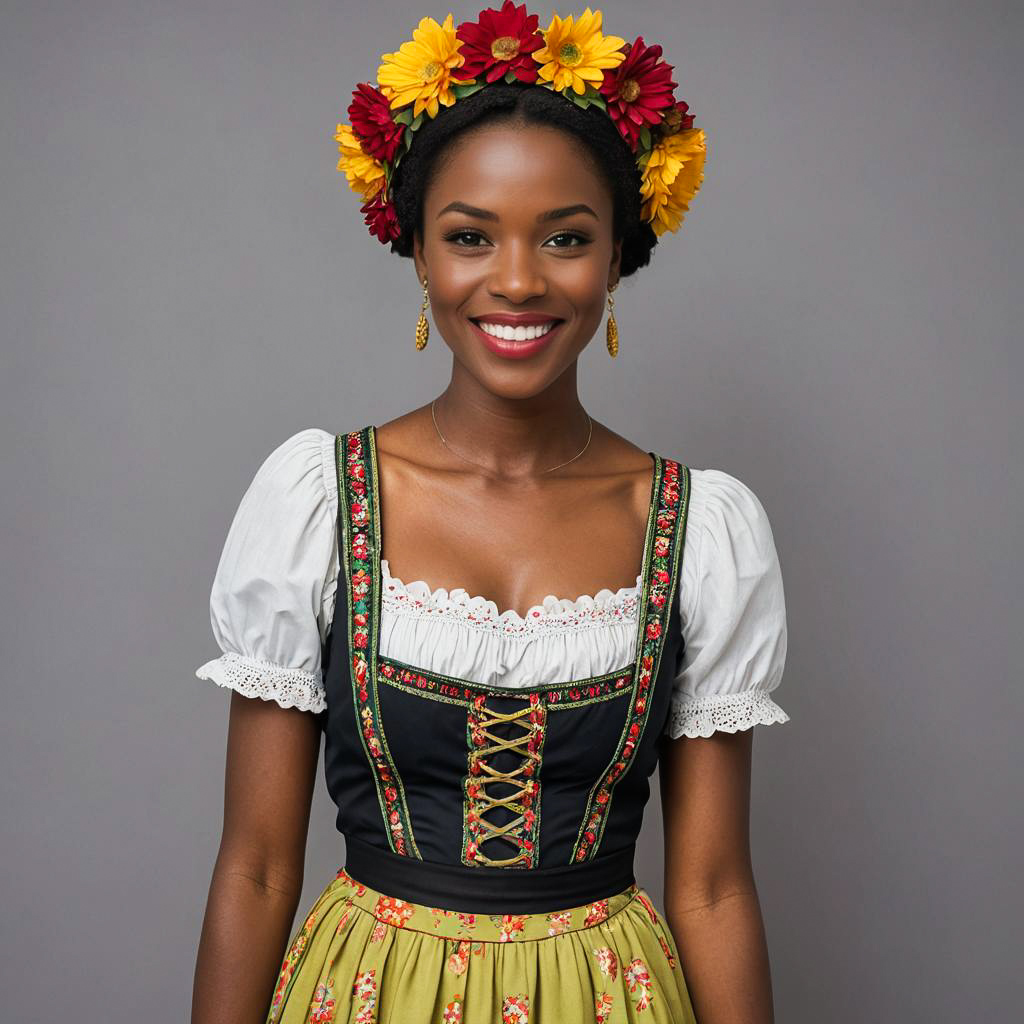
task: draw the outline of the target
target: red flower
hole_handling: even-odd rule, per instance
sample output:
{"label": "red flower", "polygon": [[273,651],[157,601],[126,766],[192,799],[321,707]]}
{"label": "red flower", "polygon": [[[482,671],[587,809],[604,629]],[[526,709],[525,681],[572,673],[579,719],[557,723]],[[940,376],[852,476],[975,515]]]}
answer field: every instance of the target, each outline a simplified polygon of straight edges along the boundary
{"label": "red flower", "polygon": [[371,234],[375,235],[381,242],[386,244],[400,237],[401,232],[394,206],[389,199],[383,198],[385,190],[382,188],[366,203],[360,207],[360,211],[365,215],[365,223],[369,226]]}
{"label": "red flower", "polygon": [[359,83],[353,93],[353,99],[347,110],[353,131],[359,138],[363,149],[366,153],[383,162],[390,162],[401,143],[405,125],[394,122],[389,102],[377,88],[366,83]]}
{"label": "red flower", "polygon": [[673,106],[674,99],[672,93],[677,84],[671,78],[673,66],[661,60],[662,47],[658,45],[646,46],[641,35],[634,43],[625,45],[626,58],[614,68],[605,69],[603,82],[600,89],[607,102],[608,112],[633,151],[637,149],[641,130],[644,125],[658,125],[662,119],[662,111]]}
{"label": "red flower", "polygon": [[525,4],[516,7],[511,0],[504,0],[500,11],[491,8],[480,11],[478,23],[462,22],[455,33],[462,44],[459,51],[465,58],[462,66],[452,71],[452,78],[458,80],[484,77],[487,83],[493,83],[511,70],[519,81],[532,84],[537,81],[538,66],[531,54],[545,44],[538,30],[538,15],[527,14]]}
{"label": "red flower", "polygon": [[664,114],[660,129],[661,135],[669,135],[692,129],[695,115],[686,113],[689,108],[687,103],[681,100]]}

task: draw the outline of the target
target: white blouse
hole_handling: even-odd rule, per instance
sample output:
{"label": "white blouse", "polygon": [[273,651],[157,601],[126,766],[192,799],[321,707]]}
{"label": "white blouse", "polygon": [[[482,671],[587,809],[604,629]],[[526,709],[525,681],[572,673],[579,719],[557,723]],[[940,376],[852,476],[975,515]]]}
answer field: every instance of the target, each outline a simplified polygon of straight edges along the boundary
{"label": "white blouse", "polygon": [[[333,433],[312,427],[292,435],[265,459],[243,496],[230,527],[213,583],[210,602],[211,625],[222,655],[197,668],[196,677],[286,706],[319,713],[326,706],[320,654],[332,621],[339,575],[338,502]],[[758,498],[745,484],[722,470],[691,468],[691,493],[677,590],[685,647],[673,690],[667,735],[697,737],[790,719],[770,695],[781,682],[788,642],[782,577],[769,520]],[[550,595],[522,615],[459,588],[448,590],[392,577],[386,559],[382,558],[382,601],[379,632],[379,654],[427,669],[484,684],[520,687],[567,682],[612,671],[634,660],[640,576],[632,586],[569,599]]]}

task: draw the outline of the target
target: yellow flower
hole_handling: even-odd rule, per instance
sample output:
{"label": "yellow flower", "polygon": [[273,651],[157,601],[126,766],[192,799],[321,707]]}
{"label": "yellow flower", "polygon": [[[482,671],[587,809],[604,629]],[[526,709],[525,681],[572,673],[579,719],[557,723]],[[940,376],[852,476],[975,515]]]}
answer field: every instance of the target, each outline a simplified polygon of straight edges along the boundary
{"label": "yellow flower", "polygon": [[351,189],[367,200],[371,199],[385,183],[385,174],[383,165],[377,160],[363,151],[359,140],[350,125],[338,124],[335,138],[339,145],[340,158],[336,170],[345,173]]}
{"label": "yellow flower", "polygon": [[462,66],[465,58],[460,52],[461,41],[457,39],[452,12],[441,25],[431,17],[423,17],[413,35],[413,40],[403,43],[397,52],[383,54],[377,75],[378,85],[393,110],[414,103],[413,114],[414,119],[425,109],[431,118],[436,117],[440,104],[450,106],[457,100],[451,89],[452,84],[473,84],[475,78],[453,83],[451,71]]}
{"label": "yellow flower", "polygon": [[541,80],[552,82],[555,90],[562,91],[570,87],[578,94],[584,94],[588,83],[597,89],[603,83],[603,69],[616,67],[626,56],[621,50],[626,41],[621,37],[601,34],[602,11],[593,11],[588,7],[575,23],[572,14],[563,20],[553,12],[552,22],[543,33],[545,46],[535,51],[533,56],[540,65],[538,75]]}
{"label": "yellow flower", "polygon": [[650,223],[657,235],[678,230],[689,203],[701,186],[707,147],[704,130],[692,129],[663,137],[653,148],[642,170],[641,195],[643,199],[642,218]]}

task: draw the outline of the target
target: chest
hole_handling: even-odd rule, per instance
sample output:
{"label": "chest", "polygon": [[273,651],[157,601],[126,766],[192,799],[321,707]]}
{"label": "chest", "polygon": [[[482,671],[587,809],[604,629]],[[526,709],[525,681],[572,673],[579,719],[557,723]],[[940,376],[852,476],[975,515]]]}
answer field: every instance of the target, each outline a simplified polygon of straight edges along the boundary
{"label": "chest", "polygon": [[583,595],[635,586],[641,566],[651,511],[652,472],[624,474],[614,478],[552,480],[539,485],[497,484],[469,476],[449,480],[436,474],[427,475],[402,463],[379,459],[378,472],[381,554],[393,577],[426,583],[431,591],[460,589],[493,602],[499,612],[514,612],[520,617],[549,597],[571,600]]}

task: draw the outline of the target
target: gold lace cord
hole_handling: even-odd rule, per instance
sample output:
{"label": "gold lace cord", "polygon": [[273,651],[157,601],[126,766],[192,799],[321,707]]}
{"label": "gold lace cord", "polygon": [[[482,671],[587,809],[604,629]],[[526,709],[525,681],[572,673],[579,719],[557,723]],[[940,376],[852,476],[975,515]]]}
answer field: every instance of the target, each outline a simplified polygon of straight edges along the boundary
{"label": "gold lace cord", "polygon": [[[471,726],[474,748],[470,761],[470,774],[475,777],[483,773],[487,778],[472,778],[469,783],[472,802],[470,816],[479,826],[479,830],[488,834],[477,837],[473,861],[488,866],[505,867],[533,859],[533,850],[523,847],[523,839],[514,832],[525,827],[530,832],[536,816],[532,809],[539,786],[534,776],[541,759],[540,750],[545,713],[542,706],[533,702],[513,712],[500,712],[487,707],[481,701],[476,704],[477,717]],[[501,859],[491,858],[481,850],[483,843],[507,836],[507,841],[520,845],[520,852],[513,857]],[[485,760],[489,756],[507,750],[522,756],[522,761],[516,769],[507,772],[496,770]],[[490,731],[494,725],[512,723],[524,730],[518,738],[503,738]],[[518,815],[502,825],[488,821],[485,815],[502,806]],[[487,784],[496,783],[518,784],[518,788],[502,797],[493,796],[487,792]]]}

